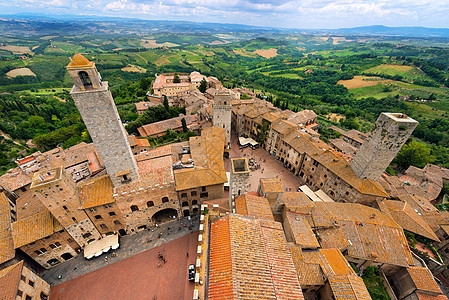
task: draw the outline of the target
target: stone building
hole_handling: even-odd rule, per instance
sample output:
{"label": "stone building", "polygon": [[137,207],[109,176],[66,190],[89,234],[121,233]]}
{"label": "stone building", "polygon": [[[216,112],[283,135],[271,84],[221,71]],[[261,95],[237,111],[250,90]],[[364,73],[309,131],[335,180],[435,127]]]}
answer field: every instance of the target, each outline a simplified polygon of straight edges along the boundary
{"label": "stone building", "polygon": [[402,147],[418,124],[418,122],[403,114],[397,113],[381,113],[368,138],[362,145],[354,157],[351,163],[351,167],[359,178],[364,178],[374,180],[378,180]]}
{"label": "stone building", "polygon": [[149,151],[151,147],[149,141],[146,139],[139,139],[134,136],[135,135],[129,135],[128,138],[129,144],[134,155],[137,155],[143,152],[145,152]]}
{"label": "stone building", "polygon": [[229,206],[231,211],[236,207],[234,202],[235,198],[241,195],[246,194],[248,188],[249,182],[250,170],[249,172],[248,162],[246,158],[236,158],[231,160],[230,183],[229,198]]}
{"label": "stone building", "polygon": [[226,148],[228,149],[230,148],[231,132],[231,111],[232,107],[231,103],[232,99],[232,96],[229,92],[224,91],[220,92],[217,92],[214,97],[213,112],[213,126],[223,128],[225,131],[225,138]]}
{"label": "stone building", "polygon": [[341,140],[346,143],[357,149],[359,149],[366,139],[368,135],[354,129],[347,131],[344,130],[335,126],[328,127],[337,133],[341,134],[340,140]]}
{"label": "stone building", "polygon": [[23,299],[25,300],[36,299],[45,300],[49,299],[50,291],[50,285],[24,265],[23,261],[21,261],[0,271],[0,299],[12,299],[19,300]]}
{"label": "stone building", "polygon": [[81,55],[76,53],[67,67],[68,72],[74,83],[71,94],[95,145],[115,187],[123,185],[139,179],[136,162],[128,142],[126,133],[121,121],[111,94],[108,88],[108,83],[101,81],[101,78],[94,64]]}
{"label": "stone building", "polygon": [[52,169],[36,172],[33,177],[33,181],[31,187],[34,192],[34,194],[51,213],[54,217],[67,231],[74,240],[81,246],[87,245],[87,241],[101,239],[101,235],[84,210],[80,209],[80,202],[74,181],[68,177],[63,167],[57,167]]}
{"label": "stone building", "polygon": [[280,180],[276,178],[261,178],[259,182],[259,186],[257,192],[260,197],[264,197],[267,198],[270,204],[271,210],[274,211],[276,203],[277,203],[282,196],[283,193],[282,188],[282,184]]}

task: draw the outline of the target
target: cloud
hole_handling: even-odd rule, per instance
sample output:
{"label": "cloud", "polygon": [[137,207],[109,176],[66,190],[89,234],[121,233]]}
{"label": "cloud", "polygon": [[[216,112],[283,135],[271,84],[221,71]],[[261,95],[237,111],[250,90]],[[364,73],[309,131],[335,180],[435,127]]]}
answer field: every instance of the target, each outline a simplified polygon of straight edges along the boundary
{"label": "cloud", "polygon": [[95,5],[79,0],[14,0],[10,1],[0,0],[0,5],[5,12],[35,12],[100,15],[126,17],[135,17],[147,19],[159,19],[248,24],[281,27],[312,28],[328,28],[347,27],[380,24],[391,26],[398,26],[403,25],[414,26],[449,27],[449,20],[446,16],[449,12],[449,0],[434,1],[430,0],[289,0],[111,0],[96,0]]}

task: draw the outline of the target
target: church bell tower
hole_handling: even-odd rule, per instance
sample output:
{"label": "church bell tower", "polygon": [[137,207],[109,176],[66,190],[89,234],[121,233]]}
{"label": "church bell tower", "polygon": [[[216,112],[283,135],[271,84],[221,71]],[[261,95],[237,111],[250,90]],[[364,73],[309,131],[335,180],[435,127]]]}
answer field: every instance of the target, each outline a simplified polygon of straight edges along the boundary
{"label": "church bell tower", "polygon": [[139,180],[137,164],[129,145],[126,133],[120,118],[112,96],[108,88],[108,83],[102,80],[94,64],[79,53],[75,53],[67,68],[74,85],[70,93],[72,96],[98,152],[115,187],[125,185],[131,182]]}

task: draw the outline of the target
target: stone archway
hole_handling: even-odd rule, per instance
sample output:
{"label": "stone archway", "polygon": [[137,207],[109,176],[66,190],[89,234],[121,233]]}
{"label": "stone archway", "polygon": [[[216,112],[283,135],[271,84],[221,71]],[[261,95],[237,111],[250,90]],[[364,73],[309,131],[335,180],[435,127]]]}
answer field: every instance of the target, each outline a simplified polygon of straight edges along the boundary
{"label": "stone archway", "polygon": [[[178,213],[176,209],[170,208],[165,208],[155,213],[152,217],[152,221],[155,223],[159,224],[163,223],[176,219],[176,218],[178,215]],[[175,218],[172,217],[175,216]]]}

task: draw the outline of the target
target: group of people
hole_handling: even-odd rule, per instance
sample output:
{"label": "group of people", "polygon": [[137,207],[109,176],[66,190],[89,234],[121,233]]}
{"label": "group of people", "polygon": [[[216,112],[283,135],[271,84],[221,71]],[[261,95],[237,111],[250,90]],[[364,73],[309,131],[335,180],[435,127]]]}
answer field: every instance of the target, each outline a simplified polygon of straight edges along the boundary
{"label": "group of people", "polygon": [[159,262],[161,261],[165,263],[167,262],[167,261],[163,255],[159,252],[158,253],[158,258],[160,261],[158,262],[158,266],[160,267],[161,266],[161,262]]}

